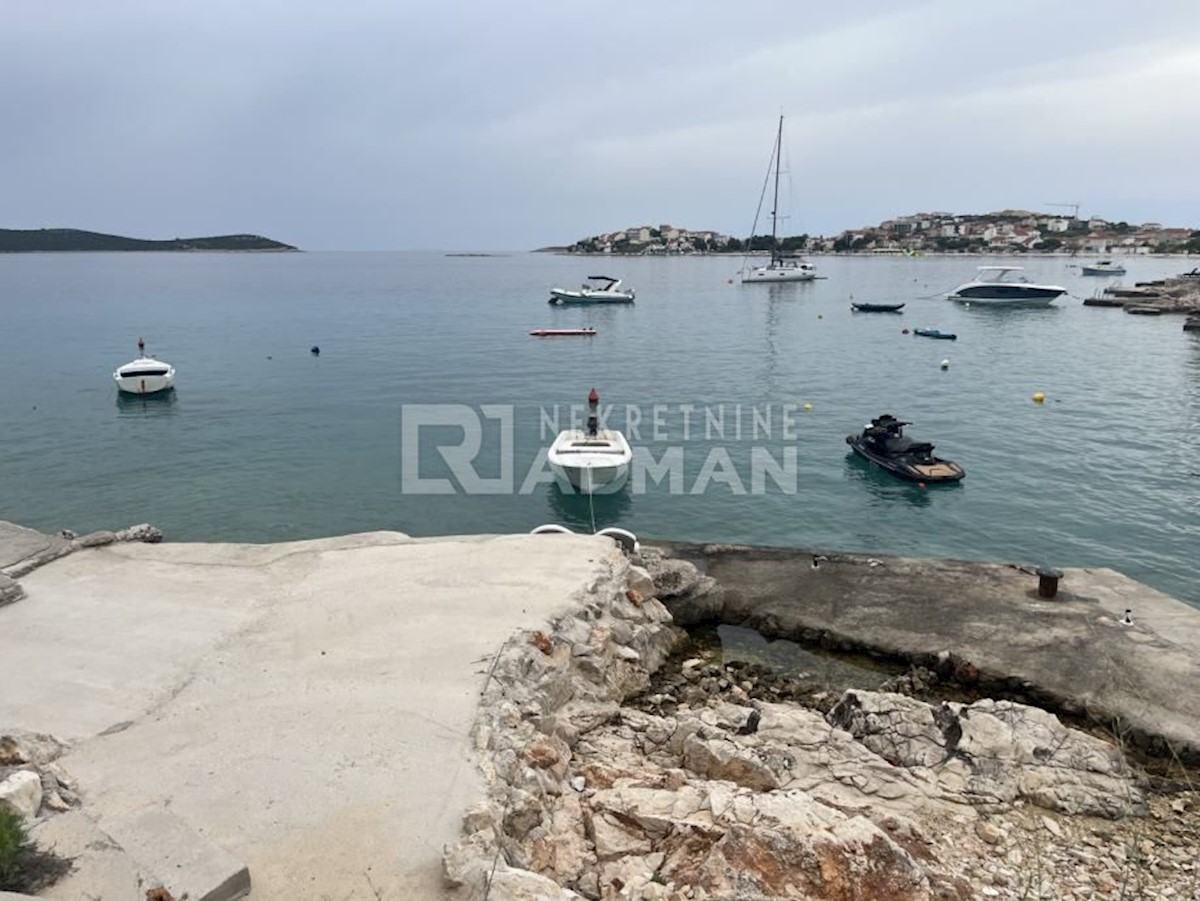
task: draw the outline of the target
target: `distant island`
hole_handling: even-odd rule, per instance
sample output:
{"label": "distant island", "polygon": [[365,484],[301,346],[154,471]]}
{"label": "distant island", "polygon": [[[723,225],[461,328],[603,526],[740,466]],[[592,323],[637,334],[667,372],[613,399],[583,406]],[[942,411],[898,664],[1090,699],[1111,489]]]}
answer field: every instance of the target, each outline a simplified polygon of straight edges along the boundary
{"label": "distant island", "polygon": [[[873,226],[844,231],[834,236],[797,235],[778,238],[778,250],[785,254],[814,253],[855,254],[985,253],[992,254],[1040,253],[1110,255],[1139,255],[1169,253],[1200,253],[1200,229],[1169,227],[1151,221],[1136,225],[1123,221],[1112,222],[1098,216],[1079,218],[1077,207],[1070,216],[1011,209],[983,214],[917,213],[886,220]],[[584,238],[568,246],[540,248],[541,252],[626,255],[679,255],[763,253],[771,251],[771,236],[759,234],[743,240],[710,230],[693,230],[665,224],[657,226],[639,226]]]}
{"label": "distant island", "polygon": [[26,230],[0,229],[0,253],[86,251],[160,251],[183,252],[199,251],[272,252],[297,251],[296,247],[256,235],[245,234],[154,240],[139,239],[75,229],[53,229]]}

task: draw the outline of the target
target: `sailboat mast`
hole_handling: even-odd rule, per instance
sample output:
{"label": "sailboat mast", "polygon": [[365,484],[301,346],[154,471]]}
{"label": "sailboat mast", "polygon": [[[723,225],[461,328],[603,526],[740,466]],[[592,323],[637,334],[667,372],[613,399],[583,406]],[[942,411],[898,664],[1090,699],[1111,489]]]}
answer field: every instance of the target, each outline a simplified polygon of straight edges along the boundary
{"label": "sailboat mast", "polygon": [[779,182],[782,138],[783,116],[781,115],[779,121],[775,154],[774,197],[772,216],[771,264],[774,264],[779,259],[777,233],[779,194]]}

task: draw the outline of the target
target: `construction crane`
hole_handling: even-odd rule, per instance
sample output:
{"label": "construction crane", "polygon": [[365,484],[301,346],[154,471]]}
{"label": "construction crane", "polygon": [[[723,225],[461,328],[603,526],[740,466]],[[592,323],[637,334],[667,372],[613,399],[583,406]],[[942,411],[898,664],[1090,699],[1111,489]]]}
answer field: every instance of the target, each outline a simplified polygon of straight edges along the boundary
{"label": "construction crane", "polygon": [[1072,209],[1072,219],[1079,220],[1079,209],[1081,205],[1079,202],[1057,202],[1059,203],[1048,202],[1047,206],[1067,208]]}

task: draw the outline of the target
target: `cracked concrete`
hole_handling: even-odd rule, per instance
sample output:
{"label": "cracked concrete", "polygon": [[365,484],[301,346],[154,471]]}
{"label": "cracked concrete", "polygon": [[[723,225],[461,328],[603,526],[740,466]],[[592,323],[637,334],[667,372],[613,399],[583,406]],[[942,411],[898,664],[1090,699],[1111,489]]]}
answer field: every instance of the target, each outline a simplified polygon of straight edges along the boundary
{"label": "cracked concrete", "polygon": [[[994,695],[1014,697],[1067,714],[1084,714],[1111,725],[1154,756],[1177,754],[1200,760],[1200,610],[1108,569],[1066,569],[1055,600],[1039,598],[1033,570],[1000,564],[828,553],[813,567],[814,552],[795,549],[664,544],[669,553],[692,561],[717,584],[695,600],[665,601],[674,614],[688,623],[708,619],[755,628],[766,636],[884,655],[936,669],[951,658],[957,679],[976,683]],[[1132,610],[1132,625],[1122,624],[1125,611]]]}
{"label": "cracked concrete", "polygon": [[444,897],[439,862],[443,843],[456,838],[461,810],[483,792],[469,750],[469,734],[491,657],[516,630],[540,627],[597,577],[614,546],[609,539],[579,536],[463,537],[415,540],[398,533],[376,533],[281,545],[116,544],[77,551],[23,576],[26,599],[0,609],[0,725],[53,733],[74,743],[61,762],[78,780],[85,810],[101,819],[125,816],[148,804],[161,804],[250,867],[254,898]]}

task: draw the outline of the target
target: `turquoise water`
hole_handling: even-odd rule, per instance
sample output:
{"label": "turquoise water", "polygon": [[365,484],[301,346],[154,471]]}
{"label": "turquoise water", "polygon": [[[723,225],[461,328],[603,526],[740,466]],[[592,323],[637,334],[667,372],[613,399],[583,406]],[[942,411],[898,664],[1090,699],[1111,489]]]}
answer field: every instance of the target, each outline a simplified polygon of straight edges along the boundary
{"label": "turquoise water", "polygon": [[[930,295],[970,278],[979,258],[817,258],[824,280],[809,284],[743,286],[728,282],[738,261],[721,258],[599,260],[527,254],[485,258],[416,254],[288,254],[284,255],[55,254],[0,256],[0,385],[0,517],[44,529],[89,530],[151,520],[175,540],[281,540],[383,528],[418,534],[523,531],[545,522],[618,524],[646,536],[1112,567],[1199,604],[1193,568],[1200,542],[1200,338],[1182,332],[1180,317],[1142,318],[1065,299],[1047,310],[964,309]],[[514,404],[516,482],[550,438],[539,434],[539,408],[581,402],[594,384],[607,404],[667,405],[662,441],[643,426],[640,444],[659,456],[672,445],[685,452],[685,490],[691,490],[710,451],[722,446],[748,490],[750,449],[757,443],[777,458],[794,446],[798,463],[796,493],[737,494],[718,483],[697,495],[670,493],[667,484],[588,502],[542,484],[530,494],[426,496],[401,491],[401,411],[403,404]],[[914,421],[913,432],[968,468],[964,484],[921,490],[848,457],[844,436],[885,410]],[[164,402],[119,400],[109,372],[133,356],[136,336],[179,369],[176,393]],[[575,284],[592,269],[611,269],[639,291],[635,307],[607,309],[554,308],[545,303],[551,284]],[[705,436],[698,427],[682,442],[680,404],[773,410],[771,438]],[[1077,276],[1064,259],[1026,260],[1029,273],[1087,296],[1104,281]],[[1178,272],[1194,261],[1133,260],[1126,282]],[[908,302],[904,316],[850,314],[849,298]],[[593,324],[600,334],[590,339],[534,339],[528,329]],[[957,332],[957,343],[901,335],[905,326]],[[788,437],[778,421],[782,404],[807,405]],[[485,451],[498,440],[485,430]]]}

